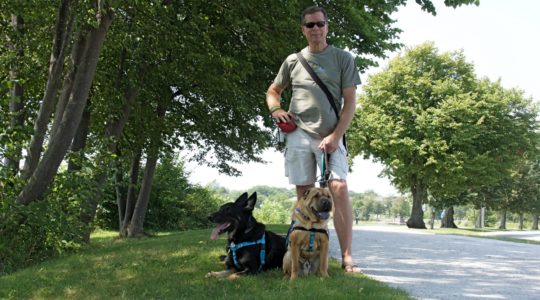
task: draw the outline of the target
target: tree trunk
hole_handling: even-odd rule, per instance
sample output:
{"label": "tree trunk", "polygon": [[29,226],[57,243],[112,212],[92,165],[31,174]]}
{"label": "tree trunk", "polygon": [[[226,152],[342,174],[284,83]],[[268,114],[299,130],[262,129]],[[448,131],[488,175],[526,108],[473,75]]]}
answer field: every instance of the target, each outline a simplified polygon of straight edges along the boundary
{"label": "tree trunk", "polygon": [[417,179],[415,183],[411,188],[412,193],[413,197],[413,204],[411,213],[411,217],[406,222],[408,228],[427,229],[423,220],[423,212],[422,205],[427,198],[427,192],[425,187],[423,183],[418,180]]}
{"label": "tree trunk", "polygon": [[539,215],[537,214],[533,214],[531,229],[532,230],[539,230],[538,223],[539,219]]}
{"label": "tree trunk", "polygon": [[115,191],[117,203],[118,213],[118,227],[120,232],[122,227],[122,223],[125,216],[127,191],[124,182],[123,170],[121,160],[122,155],[120,150],[118,146],[117,146],[115,162]]}
{"label": "tree trunk", "polygon": [[523,230],[524,228],[524,213],[522,212],[520,213],[519,214],[519,230]]}
{"label": "tree trunk", "polygon": [[132,161],[130,172],[130,181],[127,196],[125,201],[126,205],[124,217],[120,231],[120,235],[124,237],[128,237],[128,227],[131,221],[135,207],[136,203],[137,188],[139,175],[140,165],[140,161],[143,153],[140,148]]}
{"label": "tree trunk", "polygon": [[71,152],[76,154],[76,158],[69,159],[68,166],[68,171],[77,171],[81,169],[81,165],[80,160],[84,159],[84,151],[89,132],[90,120],[90,99],[89,99],[85,108],[80,122],[76,133],[71,146]]}
{"label": "tree trunk", "polygon": [[[144,220],[147,210],[154,175],[157,163],[161,141],[161,132],[157,132],[150,136],[150,143],[144,175],[141,188],[129,226],[127,232],[129,237],[137,237],[144,234],[143,226],[144,224]],[[157,114],[158,116],[158,120],[162,120],[165,116],[166,110],[164,106],[158,105]]]}
{"label": "tree trunk", "polygon": [[76,42],[71,52],[71,57],[69,61],[69,72],[65,76],[59,98],[56,107],[54,115],[54,120],[50,132],[50,136],[55,136],[57,133],[61,123],[63,115],[72,92],[75,79],[79,67],[83,58],[85,47],[85,40],[83,32],[79,31],[77,35]]}
{"label": "tree trunk", "polygon": [[501,215],[499,229],[508,229],[506,228],[507,214],[507,209],[504,209],[501,211]]}
{"label": "tree trunk", "polygon": [[478,211],[478,215],[475,221],[475,228],[480,229],[484,228],[485,226],[485,212],[486,208],[485,207],[481,207]]}
{"label": "tree trunk", "polygon": [[[121,159],[122,155],[121,153],[119,144],[117,143],[115,149],[116,153],[115,166],[115,187],[117,204],[118,214],[119,227],[120,236],[122,236],[122,230],[124,226],[124,220],[126,213],[127,191],[124,182],[123,169]],[[126,55],[127,51],[126,48],[123,48],[120,57],[120,61],[118,65],[118,70],[115,85],[116,89],[120,90],[125,76],[125,67]],[[134,100],[136,96],[135,94],[130,97],[128,93],[130,89],[128,88],[125,94],[126,98],[129,102],[130,98]],[[130,112],[130,106],[125,105],[124,108],[128,107],[129,110],[124,109],[124,115],[128,115]],[[131,32],[131,22],[129,22],[129,32]],[[128,118],[126,118],[126,123]],[[137,92],[138,95],[138,89]],[[140,155],[139,158],[140,161]]]}
{"label": "tree trunk", "polygon": [[432,206],[430,206],[431,214],[430,225],[430,229],[434,229],[434,224],[436,217],[436,212],[434,207]]}
{"label": "tree trunk", "polygon": [[[118,149],[117,141],[120,137],[129,118],[133,104],[139,93],[139,88],[133,87],[128,87],[124,95],[124,105],[119,119],[107,124],[105,130],[105,140],[109,141],[108,148],[103,150],[108,153],[117,153]],[[93,195],[85,199],[82,205],[81,221],[85,224],[90,225],[93,221],[95,217],[97,207],[102,192],[103,186],[108,174],[107,172],[110,168],[110,166],[106,165],[97,170],[97,174],[94,179],[95,187],[99,197]],[[84,233],[83,238],[84,242],[89,242],[89,239],[92,227],[88,226],[88,231]]]}
{"label": "tree trunk", "polygon": [[97,207],[102,197],[102,188],[107,178],[108,173],[107,170],[107,166],[103,169],[99,169],[94,177],[92,181],[92,189],[95,193],[90,193],[87,197],[83,199],[83,203],[81,204],[81,208],[80,219],[82,223],[86,225],[86,229],[82,235],[82,240],[86,243],[90,243],[90,235],[93,229],[91,225],[95,217]]}
{"label": "tree trunk", "polygon": [[[102,169],[97,170],[97,174],[94,179],[95,187],[99,197],[93,195],[85,199],[82,205],[83,211],[81,215],[81,221],[85,224],[91,225],[95,217],[97,207],[103,191],[103,185],[107,177],[110,166],[105,165]],[[123,130],[125,123],[129,117],[129,113],[123,115],[120,121],[114,122],[115,126],[107,126],[105,137],[109,140],[116,141],[120,136]],[[109,147],[106,151],[110,153],[116,153],[117,145],[115,142],[110,142]],[[88,231],[83,236],[83,240],[88,243],[91,231],[91,227],[88,227]]]}
{"label": "tree trunk", "polygon": [[[12,86],[9,104],[9,111],[11,116],[10,127],[14,132],[18,128],[22,128],[24,124],[24,110],[23,87],[20,83],[20,72],[19,67],[22,62],[22,58],[24,53],[20,40],[20,36],[24,33],[24,20],[19,16],[12,15],[11,19],[11,23],[16,36],[12,44],[9,46],[15,54],[15,58],[10,69],[10,75],[9,75]],[[15,147],[13,149],[9,149],[4,159],[4,164],[8,169],[12,175],[17,175],[19,171],[22,151],[19,143],[14,143]]]}
{"label": "tree trunk", "polygon": [[485,217],[486,207],[481,207],[480,212],[480,224],[479,228],[482,228],[482,230],[485,226]]}
{"label": "tree trunk", "polygon": [[28,148],[23,174],[23,179],[28,179],[34,172],[39,162],[47,129],[54,105],[55,99],[58,92],[60,81],[64,67],[64,60],[66,51],[71,37],[74,20],[74,9],[71,8],[71,0],[63,0],[60,5],[55,30],[55,36],[49,66],[49,72],[43,98],[41,102],[38,114],[35,121],[33,135]]}
{"label": "tree trunk", "polygon": [[99,12],[100,19],[99,26],[90,30],[86,40],[82,62],[78,67],[73,84],[75,88],[72,91],[60,124],[55,135],[51,137],[50,145],[23,189],[18,196],[17,201],[22,204],[28,204],[40,198],[54,179],[60,165],[68,150],[80,121],[83,113],[95,73],[99,55],[109,27],[112,20],[112,13],[101,10]]}
{"label": "tree trunk", "polygon": [[443,218],[441,220],[441,228],[458,228],[454,222],[454,211],[453,206],[451,206],[445,209]]}
{"label": "tree trunk", "polygon": [[138,237],[144,235],[144,231],[143,226],[149,200],[153,179],[155,172],[159,152],[158,149],[155,149],[149,153],[146,164],[142,183],[141,187],[134,210],[132,218],[127,231],[129,237]]}

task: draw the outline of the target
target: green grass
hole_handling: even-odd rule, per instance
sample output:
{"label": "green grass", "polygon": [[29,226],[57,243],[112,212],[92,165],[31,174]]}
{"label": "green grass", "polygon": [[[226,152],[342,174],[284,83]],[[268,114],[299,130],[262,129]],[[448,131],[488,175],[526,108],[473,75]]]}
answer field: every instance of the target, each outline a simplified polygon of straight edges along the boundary
{"label": "green grass", "polygon": [[[214,241],[209,240],[210,230],[196,230],[194,231],[159,233],[154,237],[130,240],[118,239],[115,232],[100,232],[93,234],[91,246],[78,253],[54,259],[0,278],[0,299],[251,299],[412,299],[403,291],[395,289],[361,275],[344,274],[337,261],[331,261],[329,271],[331,278],[308,277],[290,283],[279,270],[274,270],[254,276],[247,276],[231,281],[225,279],[205,278],[206,272],[223,270],[223,266],[217,258],[225,252],[225,237]],[[288,229],[286,225],[269,226],[272,230],[283,233]]]}
{"label": "green grass", "polygon": [[[483,233],[497,231],[505,231],[500,229],[490,228],[479,229],[475,228],[459,228],[455,229],[451,228],[435,228],[428,231],[437,234],[447,234],[464,236],[480,238],[492,239],[519,243],[540,245],[540,241],[529,240],[525,239],[497,236],[490,236],[482,235]],[[510,233],[514,230],[506,230]]]}

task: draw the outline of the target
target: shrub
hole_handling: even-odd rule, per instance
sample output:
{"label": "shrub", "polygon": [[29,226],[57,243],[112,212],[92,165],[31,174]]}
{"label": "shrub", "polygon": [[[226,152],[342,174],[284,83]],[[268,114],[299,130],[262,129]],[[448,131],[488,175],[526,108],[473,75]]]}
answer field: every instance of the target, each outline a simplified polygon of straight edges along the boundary
{"label": "shrub", "polygon": [[[159,163],[153,180],[151,193],[145,220],[144,228],[151,230],[183,230],[210,227],[207,216],[218,208],[223,201],[218,194],[198,185],[193,185],[189,183],[182,163],[166,155]],[[100,228],[114,230],[118,230],[118,210],[116,202],[113,179],[111,178],[105,192],[103,201],[98,208],[95,225]]]}
{"label": "shrub", "polygon": [[49,258],[77,248],[81,247],[82,226],[79,220],[79,211],[81,192],[81,178],[67,173],[60,173],[45,200],[33,202],[26,206],[15,202],[15,195],[2,194],[0,201],[0,256],[0,274],[9,273],[17,269],[31,265]]}
{"label": "shrub", "polygon": [[254,211],[254,215],[256,219],[260,222],[267,224],[286,224],[290,222],[291,218],[291,210],[288,206],[285,201],[270,197],[261,202],[260,208],[256,208]]}

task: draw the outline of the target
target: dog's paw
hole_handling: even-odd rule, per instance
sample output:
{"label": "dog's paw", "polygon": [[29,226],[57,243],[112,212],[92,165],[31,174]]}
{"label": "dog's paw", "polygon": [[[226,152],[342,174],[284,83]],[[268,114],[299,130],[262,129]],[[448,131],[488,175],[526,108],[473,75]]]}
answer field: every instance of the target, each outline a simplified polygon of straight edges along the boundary
{"label": "dog's paw", "polygon": [[229,270],[224,270],[226,271],[213,272],[215,271],[209,272],[207,273],[205,277],[208,278],[224,278],[228,276],[233,272]]}
{"label": "dog's paw", "polygon": [[231,281],[232,281],[237,279],[241,277],[240,276],[238,273],[233,273],[226,278]]}

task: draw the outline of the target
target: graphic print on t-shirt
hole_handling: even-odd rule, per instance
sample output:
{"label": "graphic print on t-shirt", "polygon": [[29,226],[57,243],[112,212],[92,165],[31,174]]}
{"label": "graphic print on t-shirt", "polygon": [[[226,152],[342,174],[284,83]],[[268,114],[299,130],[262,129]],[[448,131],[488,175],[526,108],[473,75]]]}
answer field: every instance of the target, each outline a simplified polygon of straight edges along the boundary
{"label": "graphic print on t-shirt", "polygon": [[320,79],[324,81],[324,80],[328,79],[328,75],[324,67],[314,62],[308,61],[308,63],[315,72],[319,77]]}

